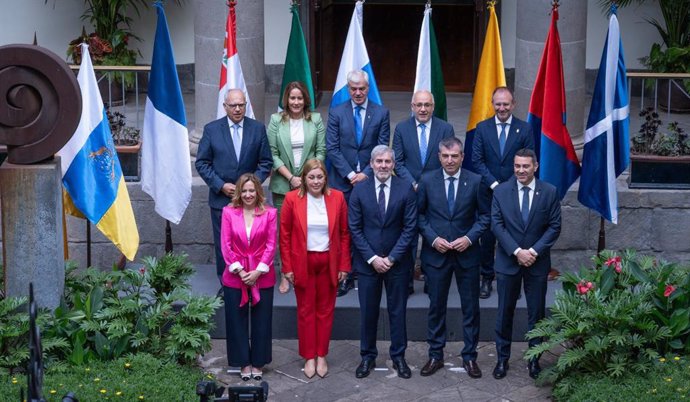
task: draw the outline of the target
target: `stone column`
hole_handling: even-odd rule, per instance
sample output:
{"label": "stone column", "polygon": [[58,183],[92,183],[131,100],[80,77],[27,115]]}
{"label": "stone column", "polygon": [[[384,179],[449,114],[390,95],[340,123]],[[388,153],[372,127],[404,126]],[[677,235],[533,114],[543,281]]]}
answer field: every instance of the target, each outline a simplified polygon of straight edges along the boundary
{"label": "stone column", "polygon": [[[560,1],[558,27],[561,43],[563,58],[566,98],[567,126],[577,152],[581,156],[585,123],[586,94],[585,89],[587,10],[587,1]],[[520,118],[526,118],[532,92],[551,19],[551,0],[517,0],[516,52],[515,67],[515,92],[517,103],[515,114]]]}
{"label": "stone column", "polygon": [[10,297],[29,296],[29,283],[33,282],[35,299],[38,306],[53,309],[59,306],[64,287],[64,230],[62,214],[62,192],[61,171],[59,157],[54,160],[33,165],[16,165],[5,162],[0,168],[0,208],[2,215],[3,260],[6,282],[6,295]]}
{"label": "stone column", "polygon": [[[223,1],[214,1],[194,0],[195,66],[195,101],[196,107],[195,126],[190,134],[192,155],[195,155],[204,125],[216,118],[216,108],[222,52],[228,8]],[[256,119],[264,122],[264,101],[265,83],[264,60],[264,0],[244,0],[237,2],[236,9],[237,35],[237,45],[245,81]]]}

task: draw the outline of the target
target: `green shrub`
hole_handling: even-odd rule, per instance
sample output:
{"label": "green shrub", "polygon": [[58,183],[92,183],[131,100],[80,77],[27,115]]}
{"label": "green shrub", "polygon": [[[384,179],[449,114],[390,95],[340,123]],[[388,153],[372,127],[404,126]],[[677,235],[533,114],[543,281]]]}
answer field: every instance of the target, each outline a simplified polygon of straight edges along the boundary
{"label": "green shrub", "polygon": [[571,389],[566,392],[562,389],[554,389],[553,398],[558,401],[587,402],[602,401],[600,402],[657,401],[661,402],[690,399],[690,363],[687,357],[671,356],[670,357],[657,359],[649,368],[648,373],[629,373],[617,378],[613,378],[594,373],[573,376]]}
{"label": "green shrub", "polygon": [[670,351],[683,353],[688,351],[688,335],[690,331],[690,279],[685,268],[627,251],[620,256],[607,251],[594,258],[595,268],[582,268],[578,274],[568,273],[562,276],[563,290],[558,293],[550,316],[539,322],[535,328],[527,334],[528,339],[543,337],[545,342],[527,351],[525,358],[533,358],[548,350],[564,347],[555,365],[544,370],[539,381],[554,383],[556,391],[566,394],[573,390],[574,378],[579,375],[588,374],[618,378],[627,373],[645,373],[659,356]]}
{"label": "green shrub", "polygon": [[[57,365],[45,371],[43,386],[43,396],[49,402],[59,401],[68,391],[72,391],[80,401],[94,401],[107,399],[129,401],[193,401],[199,399],[195,394],[195,384],[205,376],[198,368],[177,365],[173,363],[167,363],[148,354],[126,355],[118,359],[105,362],[96,361],[82,366]],[[20,386],[26,391],[26,376],[17,374],[11,375],[6,372],[0,374],[0,400],[19,400]]]}

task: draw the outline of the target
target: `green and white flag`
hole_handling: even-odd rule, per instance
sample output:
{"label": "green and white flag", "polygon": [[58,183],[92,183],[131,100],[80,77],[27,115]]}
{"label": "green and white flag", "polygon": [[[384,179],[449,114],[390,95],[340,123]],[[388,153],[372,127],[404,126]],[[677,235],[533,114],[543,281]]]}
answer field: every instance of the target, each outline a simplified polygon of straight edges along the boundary
{"label": "green and white flag", "polygon": [[432,10],[430,4],[427,2],[424,13],[424,17],[420,34],[420,38],[415,81],[414,92],[421,90],[428,90],[433,94],[435,103],[434,116],[447,121],[447,110],[445,90],[440,58],[436,37],[431,19]]}
{"label": "green and white flag", "polygon": [[308,52],[304,35],[299,18],[299,6],[296,2],[291,5],[292,23],[285,61],[284,70],[281,88],[279,95],[278,106],[279,111],[282,107],[282,97],[287,84],[294,81],[299,81],[305,84],[308,90],[311,101],[311,109],[315,109],[315,100]]}

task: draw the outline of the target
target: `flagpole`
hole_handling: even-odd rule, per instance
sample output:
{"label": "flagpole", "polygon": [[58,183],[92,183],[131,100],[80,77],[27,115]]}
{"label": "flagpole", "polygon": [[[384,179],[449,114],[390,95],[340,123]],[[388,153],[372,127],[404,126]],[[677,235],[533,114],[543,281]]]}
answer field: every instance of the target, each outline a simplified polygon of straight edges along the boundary
{"label": "flagpole", "polygon": [[86,223],[86,231],[87,251],[87,268],[91,267],[91,236],[90,221],[87,219],[85,219]]}
{"label": "flagpole", "polygon": [[171,234],[171,228],[170,221],[166,220],[166,226],[165,233],[166,237],[165,246],[165,252],[168,253],[172,253],[173,251],[173,246]]}
{"label": "flagpole", "polygon": [[597,254],[599,254],[604,250],[606,246],[605,245],[606,242],[605,237],[605,219],[602,217],[600,217],[600,225],[598,243]]}

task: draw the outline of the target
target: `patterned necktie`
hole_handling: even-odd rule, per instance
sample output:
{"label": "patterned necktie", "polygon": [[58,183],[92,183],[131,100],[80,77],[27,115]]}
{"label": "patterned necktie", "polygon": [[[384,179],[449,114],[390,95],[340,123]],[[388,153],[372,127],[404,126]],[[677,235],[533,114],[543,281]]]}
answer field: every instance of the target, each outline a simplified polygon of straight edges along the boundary
{"label": "patterned necktie", "polygon": [[448,206],[450,214],[452,215],[454,209],[455,197],[455,189],[454,182],[455,178],[453,177],[449,177],[448,179],[449,181],[447,198],[448,200]]}
{"label": "patterned necktie", "polygon": [[506,131],[506,129],[507,123],[500,123],[501,129],[499,137],[499,141],[500,151],[501,155],[503,155],[507,138]]}
{"label": "patterned necktie", "polygon": [[529,203],[529,194],[530,188],[527,186],[523,186],[522,189],[523,192],[522,203],[521,211],[523,222],[526,226],[529,216],[529,210],[530,212]]}
{"label": "patterned necktie", "polygon": [[238,163],[240,159],[241,141],[241,140],[239,132],[239,127],[241,127],[237,124],[233,124],[232,129],[233,129],[232,136],[233,144],[237,159]]}
{"label": "patterned necktie", "polygon": [[378,203],[379,215],[381,219],[381,221],[383,221],[385,217],[385,194],[384,189],[387,185],[385,183],[381,183],[379,187],[380,188],[378,196]]}
{"label": "patterned necktie", "polygon": [[425,163],[426,156],[427,152],[427,146],[426,125],[423,123],[419,125],[419,126],[421,130],[420,139],[420,145],[419,143],[420,149],[421,162],[423,166]]}
{"label": "patterned necktie", "polygon": [[363,132],[362,131],[363,127],[362,126],[361,110],[364,109],[359,105],[355,107],[354,116],[355,131],[356,137],[356,141],[358,146],[361,145]]}

